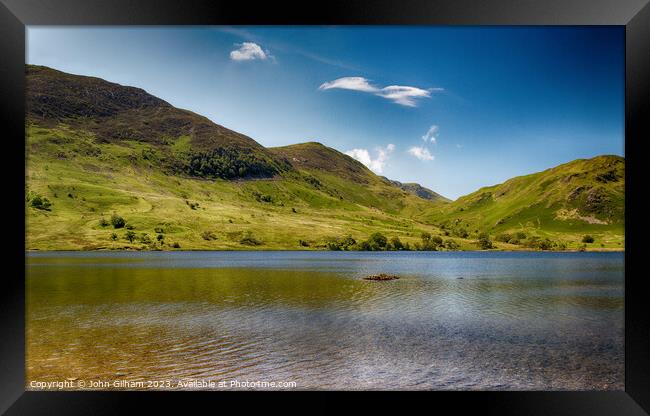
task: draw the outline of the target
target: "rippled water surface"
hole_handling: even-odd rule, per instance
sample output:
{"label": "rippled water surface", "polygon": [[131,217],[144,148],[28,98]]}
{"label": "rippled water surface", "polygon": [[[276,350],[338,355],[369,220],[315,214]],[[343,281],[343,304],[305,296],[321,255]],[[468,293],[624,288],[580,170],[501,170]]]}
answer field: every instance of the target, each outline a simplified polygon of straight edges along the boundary
{"label": "rippled water surface", "polygon": [[[77,253],[27,253],[27,388],[31,381],[85,380],[172,381],[214,380],[293,381],[298,389],[571,389],[623,389],[623,253],[390,252],[386,253],[337,252],[217,252]],[[362,280],[365,275],[382,272],[400,275],[400,280],[379,282]]]}

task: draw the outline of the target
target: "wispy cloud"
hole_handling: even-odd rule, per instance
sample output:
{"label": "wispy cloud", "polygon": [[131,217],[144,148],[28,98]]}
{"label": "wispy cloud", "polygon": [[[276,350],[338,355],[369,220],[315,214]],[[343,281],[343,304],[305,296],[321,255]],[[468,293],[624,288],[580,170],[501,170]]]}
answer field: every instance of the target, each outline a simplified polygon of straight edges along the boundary
{"label": "wispy cloud", "polygon": [[382,173],[391,153],[394,151],[395,147],[393,144],[389,144],[385,147],[379,147],[375,149],[376,157],[373,159],[367,149],[353,149],[345,152],[345,154],[357,160],[376,173]]}
{"label": "wispy cloud", "polygon": [[319,90],[338,89],[344,89],[365,92],[374,93],[378,93],[382,90],[372,85],[371,85],[367,79],[362,77],[343,77],[330,82],[326,82],[319,86]]}
{"label": "wispy cloud", "polygon": [[392,85],[381,88],[374,85],[367,79],[363,77],[343,77],[320,85],[319,90],[340,89],[352,90],[369,93],[385,98],[397,104],[410,107],[415,107],[417,103],[416,99],[426,98],[430,98],[432,92],[444,91],[442,88],[435,88],[423,89],[416,87]]}
{"label": "wispy cloud", "polygon": [[434,157],[431,153],[426,146],[429,143],[437,144],[437,137],[439,130],[439,126],[435,125],[431,125],[425,134],[421,138],[426,144],[422,146],[413,146],[409,148],[407,152],[418,159],[424,161],[429,161],[434,160]]}
{"label": "wispy cloud", "polygon": [[412,147],[408,149],[408,153],[420,160],[425,161],[430,161],[434,159],[434,157],[429,151],[429,150],[423,147],[415,146]]}
{"label": "wispy cloud", "polygon": [[252,42],[242,42],[244,43],[234,45],[239,48],[230,52],[230,59],[236,61],[264,60],[270,59],[274,58],[270,54],[268,50],[263,50],[261,46],[256,43]]}
{"label": "wispy cloud", "polygon": [[416,87],[404,86],[388,86],[381,89],[380,93],[376,94],[403,106],[416,107],[416,99],[421,98],[428,98],[431,96],[431,92],[436,91],[440,91],[441,89],[436,89],[432,88],[424,90]]}
{"label": "wispy cloud", "polygon": [[287,49],[291,52],[302,56],[313,61],[336,67],[352,71],[358,71],[360,67],[353,65],[334,59],[320,55],[310,51],[293,47]]}
{"label": "wispy cloud", "polygon": [[224,26],[216,28],[217,31],[230,34],[241,38],[250,41],[257,41],[257,37],[254,34],[247,30],[239,27]]}
{"label": "wispy cloud", "polygon": [[437,142],[437,136],[439,131],[439,127],[436,125],[432,125],[426,133],[422,136],[422,140],[426,142],[430,142],[436,144]]}

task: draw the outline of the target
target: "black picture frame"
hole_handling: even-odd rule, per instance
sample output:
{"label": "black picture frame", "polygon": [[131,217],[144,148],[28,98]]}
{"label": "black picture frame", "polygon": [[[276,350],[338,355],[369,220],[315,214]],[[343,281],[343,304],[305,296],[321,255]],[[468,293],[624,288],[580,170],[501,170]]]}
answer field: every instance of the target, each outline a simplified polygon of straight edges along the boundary
{"label": "black picture frame", "polygon": [[[25,343],[24,218],[24,121],[25,25],[188,25],[289,24],[494,25],[625,25],[626,47],[625,147],[626,167],[625,338],[625,392],[413,392],[397,399],[384,392],[362,394],[364,406],[394,407],[403,411],[405,403],[418,402],[426,409],[439,410],[444,406],[456,413],[472,410],[489,413],[525,415],[641,415],[650,413],[650,323],[644,281],[647,277],[641,266],[643,228],[637,220],[644,192],[633,191],[641,187],[642,145],[650,136],[648,127],[650,94],[650,7],[647,0],[474,0],[373,0],[359,0],[293,3],[276,1],[252,4],[230,0],[139,0],[0,0],[0,98],[3,158],[2,167],[6,208],[5,222],[13,225],[2,237],[5,266],[0,291],[0,411],[9,414],[119,414],[134,404],[172,409],[180,405],[187,412],[187,403],[208,402],[215,406],[211,411],[222,410],[225,402],[238,403],[242,411],[252,403],[247,393],[226,392],[203,394],[147,392],[26,392],[24,386]],[[323,400],[328,393],[258,393],[262,396],[258,404],[295,403],[295,396],[316,395],[319,410],[339,410],[338,400]],[[343,392],[335,396],[351,398],[350,394]]]}

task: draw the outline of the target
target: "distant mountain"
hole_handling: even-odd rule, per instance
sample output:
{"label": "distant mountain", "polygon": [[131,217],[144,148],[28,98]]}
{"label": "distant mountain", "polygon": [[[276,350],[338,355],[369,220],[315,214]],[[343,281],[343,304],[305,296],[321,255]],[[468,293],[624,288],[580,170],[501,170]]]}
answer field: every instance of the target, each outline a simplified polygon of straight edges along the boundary
{"label": "distant mountain", "polygon": [[384,179],[397,186],[405,191],[427,200],[435,201],[439,201],[450,202],[450,200],[435,192],[416,183],[403,183],[383,177]]}
{"label": "distant mountain", "polygon": [[[418,184],[394,181],[376,175],[360,162],[336,150],[315,142],[267,149],[249,137],[226,128],[190,111],[179,109],[141,89],[118,85],[101,79],[64,73],[50,68],[27,65],[26,203],[27,249],[322,249],[347,236],[360,241],[377,232],[416,246],[423,232],[454,240],[445,246],[475,250],[478,232],[495,233],[518,230],[567,242],[569,248],[577,248],[583,233],[590,232],[604,248],[623,248],[624,159],[613,155],[577,161],[480,190],[453,202]],[[517,246],[496,242],[495,247],[513,249]],[[460,234],[449,232],[461,227],[469,232]]]}

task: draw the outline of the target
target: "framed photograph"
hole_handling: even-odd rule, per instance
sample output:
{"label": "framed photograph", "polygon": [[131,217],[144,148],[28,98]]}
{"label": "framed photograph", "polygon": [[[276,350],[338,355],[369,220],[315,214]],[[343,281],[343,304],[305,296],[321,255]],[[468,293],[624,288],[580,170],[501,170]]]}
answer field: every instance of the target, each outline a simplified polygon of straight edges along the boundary
{"label": "framed photograph", "polygon": [[[642,415],[650,413],[650,334],[640,258],[644,238],[640,146],[647,139],[650,11],[646,0],[542,2],[492,1],[336,1],[318,6],[272,3],[256,6],[224,1],[1,1],[1,87],[6,205],[5,258],[10,267],[5,275],[1,315],[0,411],[10,414],[120,414],[135,404],[185,407],[187,402],[247,403],[248,395],[262,394],[268,406],[285,405],[295,397],[286,393],[346,396],[355,391],[378,407],[401,406],[390,394],[399,392],[427,406],[453,406],[456,413]],[[337,401],[328,399],[323,408],[338,409]]]}

